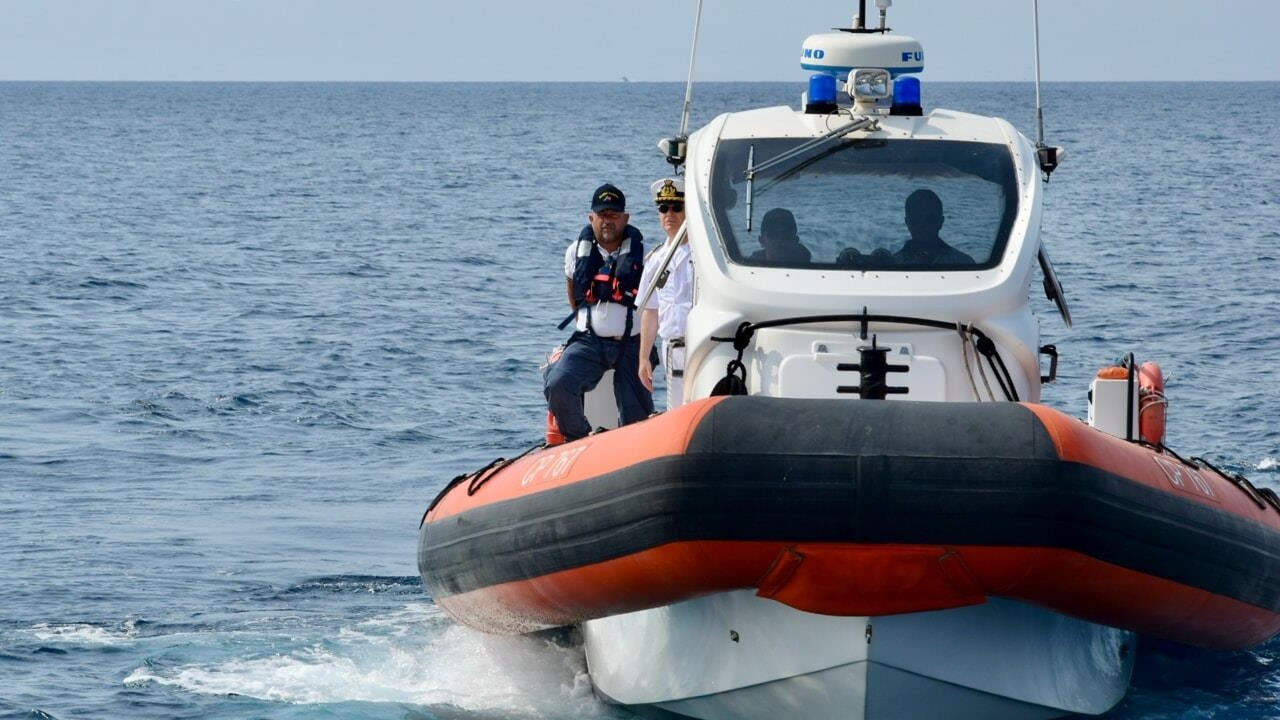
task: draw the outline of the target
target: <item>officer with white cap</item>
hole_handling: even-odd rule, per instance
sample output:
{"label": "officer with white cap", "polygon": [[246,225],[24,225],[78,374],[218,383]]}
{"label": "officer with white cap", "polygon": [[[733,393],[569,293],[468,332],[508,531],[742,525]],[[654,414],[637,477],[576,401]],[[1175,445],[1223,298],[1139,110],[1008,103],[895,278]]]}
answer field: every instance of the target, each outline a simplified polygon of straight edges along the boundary
{"label": "officer with white cap", "polygon": [[685,223],[684,184],[680,178],[665,178],[654,182],[651,187],[667,240],[653,252],[645,264],[640,289],[657,285],[642,312],[640,327],[639,375],[646,388],[653,389],[653,368],[649,359],[657,335],[663,338],[663,363],[666,369],[667,405],[669,410],[684,404],[683,375],[685,364],[685,349],[684,344],[687,316],[692,305],[693,271],[687,239],[679,245],[665,271],[660,276],[661,260],[671,248],[678,230]]}

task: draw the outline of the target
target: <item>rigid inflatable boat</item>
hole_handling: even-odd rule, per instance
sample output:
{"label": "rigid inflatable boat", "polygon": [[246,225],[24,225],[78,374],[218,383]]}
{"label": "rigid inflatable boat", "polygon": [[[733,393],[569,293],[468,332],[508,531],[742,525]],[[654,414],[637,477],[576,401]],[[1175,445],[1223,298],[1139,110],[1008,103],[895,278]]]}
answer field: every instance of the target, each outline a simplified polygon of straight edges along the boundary
{"label": "rigid inflatable boat", "polygon": [[1046,406],[1015,403],[860,402],[739,396],[700,400],[648,421],[537,452],[462,479],[427,514],[418,555],[424,581],[438,604],[459,621],[488,632],[524,632],[625,613],[721,592],[745,590],[804,612],[835,616],[892,615],[974,605],[994,596],[1020,600],[1094,622],[1213,649],[1255,646],[1280,631],[1280,510],[1275,496],[1233,476],[1107,435]]}
{"label": "rigid inflatable boat", "polygon": [[[686,168],[687,237],[696,281],[686,345],[685,405],[645,421],[555,446],[549,443],[453,479],[424,513],[417,559],[425,590],[450,617],[484,632],[515,633],[579,624],[593,687],[606,700],[700,718],[1037,718],[1106,712],[1126,693],[1140,634],[1221,650],[1251,647],[1280,632],[1280,501],[1274,492],[1164,445],[1164,399],[1160,368],[1127,355],[1090,383],[1086,420],[1040,405],[1041,384],[1056,379],[1057,349],[1042,342],[1028,294],[1035,275],[1069,326],[1067,303],[1040,235],[1043,183],[1060,158],[1054,148],[1032,142],[1003,120],[920,106],[921,46],[883,29],[810,36],[802,48],[802,65],[814,74],[800,105],[728,113],[664,148]],[[805,252],[773,257],[762,236],[765,215],[789,214]]]}

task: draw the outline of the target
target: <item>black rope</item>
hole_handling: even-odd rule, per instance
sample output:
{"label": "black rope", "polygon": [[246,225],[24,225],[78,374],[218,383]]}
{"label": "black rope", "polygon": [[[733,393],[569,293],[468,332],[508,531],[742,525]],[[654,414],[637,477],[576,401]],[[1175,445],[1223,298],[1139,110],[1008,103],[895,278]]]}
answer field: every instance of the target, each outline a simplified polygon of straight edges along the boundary
{"label": "black rope", "polygon": [[426,518],[447,494],[464,481],[470,480],[467,490],[467,495],[472,496],[499,471],[535,450],[546,447],[545,445],[535,445],[509,460],[502,457],[496,458],[477,470],[453,477],[431,502],[423,515],[419,528],[425,523]]}
{"label": "black rope", "polygon": [[535,450],[545,447],[545,445],[535,445],[508,460],[499,458],[472,474],[470,483],[468,484],[467,493],[469,497],[475,494],[478,490],[501,470],[517,461]]}
{"label": "black rope", "polygon": [[1200,457],[1183,458],[1178,453],[1164,445],[1153,445],[1145,441],[1139,440],[1138,444],[1158,450],[1173,457],[1186,466],[1195,470],[1206,469],[1211,470],[1233,484],[1249,497],[1261,509],[1265,509],[1267,504],[1280,513],[1280,496],[1269,488],[1259,488],[1241,474],[1235,473],[1229,474],[1208,461]]}
{"label": "black rope", "polygon": [[1265,494],[1243,475],[1238,473],[1228,473],[1201,457],[1192,457],[1191,460],[1214,472],[1235,485],[1243,492],[1261,509],[1266,509],[1268,504],[1280,512],[1280,498],[1276,498],[1275,493]]}
{"label": "black rope", "polygon": [[[1012,401],[1018,401],[1019,397],[1007,367],[998,353],[994,342],[984,334],[980,334],[975,344],[977,351],[986,358],[1006,398]],[[981,333],[975,328],[969,327],[970,332]]]}
{"label": "black rope", "polygon": [[468,476],[469,480],[467,491],[467,495],[471,496],[491,477],[492,473],[485,475],[485,473],[492,470],[496,472],[496,470],[505,467],[506,459],[501,456]]}
{"label": "black rope", "polygon": [[1280,512],[1280,495],[1270,488],[1263,487],[1258,489],[1259,492],[1267,501],[1270,504]]}
{"label": "black rope", "polygon": [[725,377],[718,381],[711,391],[711,396],[747,395],[745,366],[740,359],[733,359],[728,364]]}
{"label": "black rope", "polygon": [[[431,501],[430,505],[426,506],[426,511],[422,513],[422,518],[417,524],[417,528],[422,529],[422,523],[426,523],[426,516],[430,515],[432,510],[447,496],[452,489],[457,487],[459,483],[475,474],[476,473],[462,473],[464,474],[454,476],[435,497],[435,500]],[[484,466],[481,470],[487,469],[494,465],[492,461],[490,464]],[[503,459],[500,456],[495,462]]]}
{"label": "black rope", "polygon": [[727,364],[726,375],[712,389],[711,396],[747,395],[745,363],[741,362],[745,351],[754,333],[751,323],[743,321],[738,327],[733,338],[711,338],[719,342],[732,341],[738,356]]}

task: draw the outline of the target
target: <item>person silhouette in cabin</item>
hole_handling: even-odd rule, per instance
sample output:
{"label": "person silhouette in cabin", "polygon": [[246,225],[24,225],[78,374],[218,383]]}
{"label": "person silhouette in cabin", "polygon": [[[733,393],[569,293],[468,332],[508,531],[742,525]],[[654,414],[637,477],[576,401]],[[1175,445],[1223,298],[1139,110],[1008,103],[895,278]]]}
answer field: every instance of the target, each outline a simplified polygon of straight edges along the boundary
{"label": "person silhouette in cabin", "polygon": [[762,247],[749,257],[749,261],[766,264],[785,265],[808,264],[811,259],[811,252],[799,242],[795,217],[790,211],[784,208],[775,208],[768,211],[761,221],[759,241]]}
{"label": "person silhouette in cabin", "polygon": [[572,314],[560,326],[576,321],[575,330],[559,358],[545,369],[544,390],[549,409],[565,439],[571,441],[590,434],[591,428],[584,411],[584,395],[596,386],[607,369],[613,369],[614,394],[622,425],[647,418],[653,411],[652,395],[639,378],[638,359],[640,323],[635,317],[635,303],[645,260],[642,234],[628,223],[624,194],[612,184],[604,184],[593,193],[587,225],[566,251],[565,274]]}
{"label": "person silhouette in cabin", "polygon": [[665,178],[657,181],[651,186],[666,242],[650,253],[645,266],[640,288],[656,287],[642,311],[639,359],[640,378],[647,389],[653,390],[653,366],[650,356],[657,336],[661,334],[663,349],[662,356],[666,370],[667,408],[672,409],[683,404],[683,375],[685,352],[684,340],[687,317],[692,305],[693,271],[687,237],[674,251],[674,255],[664,271],[660,265],[685,220],[684,182],[677,178]]}
{"label": "person silhouette in cabin", "polygon": [[937,194],[930,190],[921,188],[914,191],[907,198],[905,204],[905,223],[911,238],[894,255],[894,259],[904,265],[972,265],[976,263],[971,256],[949,245],[940,238],[939,232],[944,222],[943,204]]}

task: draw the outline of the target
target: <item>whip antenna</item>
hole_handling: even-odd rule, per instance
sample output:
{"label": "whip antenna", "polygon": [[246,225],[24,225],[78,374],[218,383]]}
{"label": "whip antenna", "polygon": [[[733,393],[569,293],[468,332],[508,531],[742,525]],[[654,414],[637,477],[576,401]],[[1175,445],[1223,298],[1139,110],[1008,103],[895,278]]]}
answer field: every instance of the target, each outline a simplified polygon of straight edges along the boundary
{"label": "whip antenna", "polygon": [[1043,108],[1041,98],[1041,82],[1039,40],[1038,0],[1033,0],[1033,36],[1036,110],[1036,146],[1038,159],[1046,182],[1053,171],[1057,167],[1062,151],[1060,147],[1047,146],[1044,141],[1043,116]]}
{"label": "whip antenna", "polygon": [[702,6],[702,0],[699,0],[696,12],[688,74],[679,135],[680,139],[687,138],[687,130],[690,112],[694,69],[697,43],[699,35]]}
{"label": "whip antenna", "polygon": [[687,81],[679,133],[677,137],[663,140],[659,142],[659,148],[665,153],[667,161],[673,165],[678,171],[684,163],[687,149],[687,131],[690,113],[693,82],[693,77],[702,8],[703,2],[699,0],[697,5]]}
{"label": "whip antenna", "polygon": [[1035,82],[1036,116],[1037,125],[1036,132],[1036,148],[1044,147],[1043,112],[1041,97],[1041,81],[1038,18],[1038,0],[1033,0],[1033,38]]}
{"label": "whip antenna", "polygon": [[[1064,153],[1062,147],[1048,146],[1044,143],[1043,120],[1043,111],[1041,102],[1040,83],[1038,0],[1033,0],[1033,14],[1035,70],[1036,118],[1036,149],[1038,160],[1046,182]],[[1063,289],[1054,271],[1046,249],[1042,241],[1038,250],[1038,260],[1043,276],[1043,287],[1047,298],[1054,302],[1068,329],[1072,326],[1072,320]]]}

